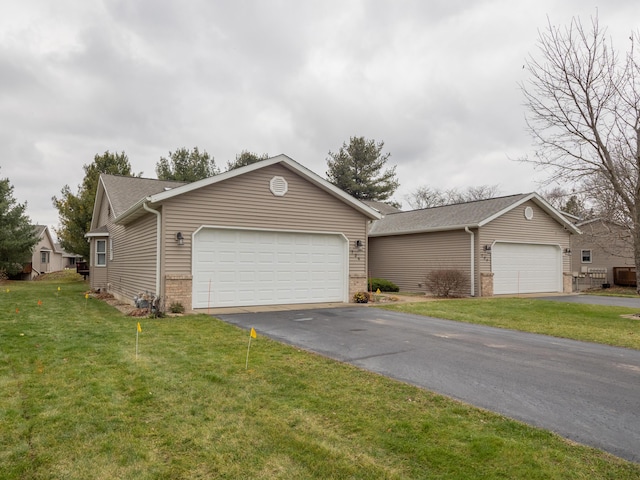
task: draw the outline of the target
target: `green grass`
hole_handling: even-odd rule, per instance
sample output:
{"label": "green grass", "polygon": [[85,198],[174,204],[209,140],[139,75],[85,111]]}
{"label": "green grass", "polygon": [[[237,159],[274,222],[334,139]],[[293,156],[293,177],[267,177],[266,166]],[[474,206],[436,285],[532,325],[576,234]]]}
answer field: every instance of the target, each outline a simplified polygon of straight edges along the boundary
{"label": "green grass", "polygon": [[590,295],[607,296],[627,297],[634,298],[640,298],[635,288],[636,287],[623,287],[614,286],[605,289],[599,288],[589,289],[582,292]]}
{"label": "green grass", "polygon": [[[259,334],[251,345],[249,369],[244,369],[249,333],[204,315],[159,319],[129,319],[99,300],[84,298],[85,283],[32,282],[0,284],[0,479],[192,479],[196,478],[255,479],[418,479],[518,478],[537,479],[639,479],[640,467],[594,449],[573,444],[554,435],[414,387],[269,340]],[[136,321],[141,322],[138,359],[135,354]]]}
{"label": "green grass", "polygon": [[567,303],[525,298],[480,298],[476,299],[457,299],[389,305],[382,307],[392,310],[447,319],[543,334],[559,337],[631,348],[640,349],[640,320],[620,317],[621,315],[639,313],[638,309],[629,308]]}

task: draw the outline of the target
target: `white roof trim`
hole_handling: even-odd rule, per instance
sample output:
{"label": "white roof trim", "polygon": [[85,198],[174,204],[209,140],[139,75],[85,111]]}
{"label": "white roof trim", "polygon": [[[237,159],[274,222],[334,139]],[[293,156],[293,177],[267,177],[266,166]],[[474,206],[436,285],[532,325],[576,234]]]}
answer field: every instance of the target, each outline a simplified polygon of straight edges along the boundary
{"label": "white roof trim", "polygon": [[340,199],[373,219],[381,219],[382,215],[374,209],[353,197],[283,154],[236,169],[178,187],[143,198],[120,215],[114,219],[114,223],[121,223],[141,208],[144,203],[158,203],[176,196],[186,193],[257,170],[276,164],[281,164],[294,171],[312,183]]}
{"label": "white roof trim", "polygon": [[418,229],[385,232],[381,233],[369,233],[368,237],[376,237],[402,235],[457,230],[461,230],[467,228],[479,228],[498,218],[508,212],[530,200],[532,200],[549,215],[568,230],[576,234],[582,233],[573,223],[568,220],[557,210],[536,193],[531,193],[518,200],[494,214],[484,219],[478,223],[430,227]]}
{"label": "white roof trim", "polygon": [[97,221],[98,221],[99,213],[102,202],[102,195],[99,194],[101,190],[104,191],[105,195],[111,211],[113,211],[113,206],[111,203],[108,192],[104,185],[103,177],[100,174],[96,191],[92,215],[91,225],[91,229],[98,228]]}
{"label": "white roof trim", "polygon": [[554,219],[565,226],[564,227],[576,234],[580,234],[581,232],[572,222],[567,219],[556,209],[540,196],[536,193],[531,193],[491,216],[481,221],[478,226],[481,227],[530,200],[532,200]]}
{"label": "white roof trim", "polygon": [[380,233],[368,233],[368,237],[376,237],[389,236],[404,235],[435,232],[457,230],[463,230],[467,227],[471,229],[480,227],[478,224],[466,224],[462,225],[456,225],[436,227],[417,229],[397,231]]}

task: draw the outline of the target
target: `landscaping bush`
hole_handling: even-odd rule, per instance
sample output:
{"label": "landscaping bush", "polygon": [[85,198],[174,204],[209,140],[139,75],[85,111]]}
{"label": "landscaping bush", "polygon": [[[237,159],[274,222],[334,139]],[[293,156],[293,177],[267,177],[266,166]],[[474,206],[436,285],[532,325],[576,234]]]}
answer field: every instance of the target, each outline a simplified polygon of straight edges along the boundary
{"label": "landscaping bush", "polygon": [[399,292],[399,287],[392,282],[388,280],[379,278],[370,278],[369,281],[369,288],[374,292],[380,289],[381,292]]}
{"label": "landscaping bush", "polygon": [[185,310],[184,306],[179,302],[175,302],[170,305],[170,312],[174,314],[182,314],[186,311]]}
{"label": "landscaping bush", "polygon": [[469,291],[469,277],[467,273],[463,271],[455,269],[440,269],[431,271],[427,274],[425,282],[429,292],[438,297],[459,297],[466,296]]}
{"label": "landscaping bush", "polygon": [[356,303],[368,303],[370,298],[369,297],[369,293],[367,292],[356,292],[353,297],[353,301]]}

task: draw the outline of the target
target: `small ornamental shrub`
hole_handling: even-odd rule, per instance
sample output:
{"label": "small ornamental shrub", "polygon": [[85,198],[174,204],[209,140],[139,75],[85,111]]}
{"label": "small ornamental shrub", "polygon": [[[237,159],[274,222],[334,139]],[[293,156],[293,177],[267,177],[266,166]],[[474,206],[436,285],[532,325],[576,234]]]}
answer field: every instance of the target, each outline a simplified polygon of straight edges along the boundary
{"label": "small ornamental shrub", "polygon": [[469,291],[469,275],[463,271],[455,269],[439,269],[431,271],[427,274],[425,282],[429,292],[438,297],[459,297],[468,295]]}
{"label": "small ornamental shrub", "polygon": [[169,309],[171,313],[177,314],[181,314],[184,313],[185,309],[183,305],[179,302],[175,302],[171,304]]}
{"label": "small ornamental shrub", "polygon": [[392,282],[388,280],[379,278],[370,278],[368,285],[371,291],[375,292],[379,289],[382,292],[399,292],[399,287]]}
{"label": "small ornamental shrub", "polygon": [[368,292],[356,292],[353,297],[353,301],[356,303],[368,303],[369,301],[369,296]]}

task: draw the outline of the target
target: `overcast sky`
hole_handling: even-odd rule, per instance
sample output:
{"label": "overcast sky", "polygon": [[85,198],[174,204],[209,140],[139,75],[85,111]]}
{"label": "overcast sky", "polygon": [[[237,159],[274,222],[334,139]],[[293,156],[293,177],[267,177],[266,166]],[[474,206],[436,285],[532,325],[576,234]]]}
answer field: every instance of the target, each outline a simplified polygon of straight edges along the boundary
{"label": "overcast sky", "polygon": [[388,165],[396,165],[400,187],[394,198],[408,208],[404,196],[422,185],[445,189],[497,184],[502,195],[540,190],[544,174],[513,160],[532,153],[532,141],[525,130],[520,83],[528,78],[523,61],[536,50],[539,29],[545,29],[548,16],[553,24],[564,25],[575,15],[586,21],[597,12],[619,51],[628,49],[627,36],[640,25],[640,0],[609,0],[600,4],[585,0],[486,0],[363,1],[340,0],[230,1],[106,0],[23,0],[0,5],[0,178],[9,178],[17,201],[28,204],[27,212],[33,222],[58,227],[58,217],[51,200],[67,183],[75,194],[84,176],[83,166],[105,151],[126,152],[134,171],[153,179],[159,158],[180,147],[205,149],[222,169],[243,150],[272,155],[283,153],[325,178],[327,157],[353,135],[385,142],[384,151],[391,154]]}

